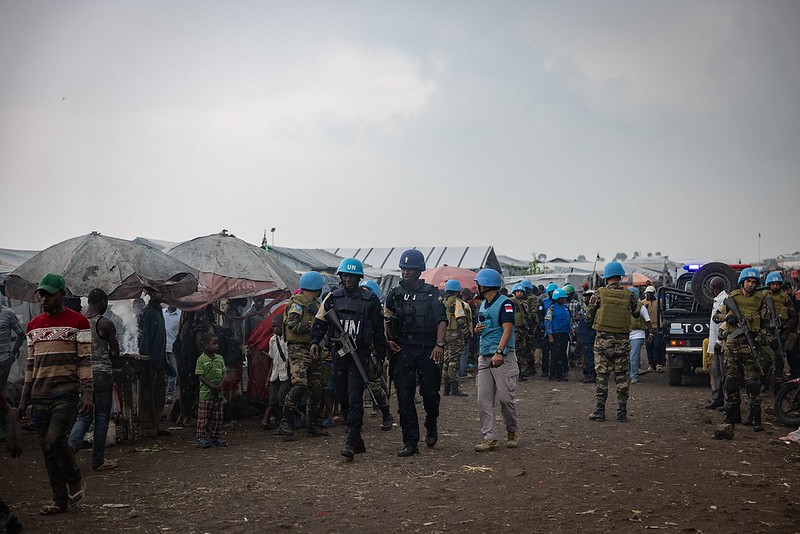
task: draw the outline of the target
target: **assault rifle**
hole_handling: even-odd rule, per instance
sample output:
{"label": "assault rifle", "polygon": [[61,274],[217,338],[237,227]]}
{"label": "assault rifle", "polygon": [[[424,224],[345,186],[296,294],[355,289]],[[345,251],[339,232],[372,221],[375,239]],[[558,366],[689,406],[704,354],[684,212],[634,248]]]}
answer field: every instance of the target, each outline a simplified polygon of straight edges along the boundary
{"label": "assault rifle", "polygon": [[774,302],[772,296],[768,296],[765,298],[770,317],[770,326],[774,331],[777,340],[777,344],[779,352],[779,356],[783,358],[785,354],[781,338],[781,320],[776,312]]}
{"label": "assault rifle", "polygon": [[365,370],[360,357],[357,352],[357,345],[351,333],[345,331],[341,323],[335,310],[332,308],[325,313],[324,318],[338,333],[338,337],[331,337],[331,341],[338,343],[339,347],[338,353],[340,357],[344,358],[345,356],[350,355],[371,397],[376,406],[379,404],[373,392],[369,387],[369,378]]}
{"label": "assault rifle", "polygon": [[733,332],[730,337],[733,339],[743,334],[744,335],[748,346],[762,377],[766,376],[760,361],[757,347],[754,340],[752,331],[746,318],[741,313],[733,297],[728,297],[723,301],[726,308],[732,313],[738,324],[738,329]]}

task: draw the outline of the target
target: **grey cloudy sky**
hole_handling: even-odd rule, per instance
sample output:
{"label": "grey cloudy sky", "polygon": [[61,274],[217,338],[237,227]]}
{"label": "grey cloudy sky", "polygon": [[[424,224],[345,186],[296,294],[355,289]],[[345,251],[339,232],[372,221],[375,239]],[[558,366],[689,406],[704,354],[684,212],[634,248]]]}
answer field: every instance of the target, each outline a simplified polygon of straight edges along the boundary
{"label": "grey cloudy sky", "polygon": [[302,247],[493,244],[498,253],[528,259],[532,251],[565,256],[661,251],[675,257],[757,259],[759,231],[762,257],[797,250],[800,153],[800,3],[792,1],[648,2],[391,2],[1,1],[0,11],[0,169],[4,203],[0,247],[38,249],[92,230],[123,238],[142,236],[178,241],[226,229],[255,244],[274,225],[278,245]]}

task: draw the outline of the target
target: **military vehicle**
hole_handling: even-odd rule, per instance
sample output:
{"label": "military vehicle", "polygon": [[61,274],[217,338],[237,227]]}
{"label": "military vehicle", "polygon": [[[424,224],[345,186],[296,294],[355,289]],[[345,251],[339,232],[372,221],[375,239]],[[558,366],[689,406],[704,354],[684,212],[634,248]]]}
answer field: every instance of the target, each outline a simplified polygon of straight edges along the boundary
{"label": "military vehicle", "polygon": [[737,287],[738,272],[750,265],[730,265],[719,262],[703,264],[684,265],[685,272],[678,277],[674,287],[662,287],[657,290],[657,297],[659,302],[657,323],[660,327],[666,347],[667,363],[670,385],[675,386],[681,385],[685,376],[693,375],[697,369],[703,369],[703,343],[709,334],[709,323],[713,300],[710,284],[714,278],[722,278],[725,291],[729,293]]}

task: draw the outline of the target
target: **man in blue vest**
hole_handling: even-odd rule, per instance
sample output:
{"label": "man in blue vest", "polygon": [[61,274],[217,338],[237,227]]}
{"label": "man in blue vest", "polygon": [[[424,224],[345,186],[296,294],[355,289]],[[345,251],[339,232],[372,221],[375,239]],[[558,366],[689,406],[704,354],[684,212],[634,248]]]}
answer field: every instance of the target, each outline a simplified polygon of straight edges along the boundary
{"label": "man in blue vest", "polygon": [[517,430],[518,426],[515,395],[519,371],[515,349],[514,327],[515,321],[515,311],[513,302],[507,297],[501,294],[502,279],[499,273],[492,269],[482,269],[475,278],[482,301],[478,315],[479,321],[475,328],[475,333],[480,336],[478,364],[476,378],[480,421],[483,441],[474,447],[476,452],[486,452],[499,449],[494,410],[494,399],[498,397],[507,432],[507,447],[513,448],[518,446]]}
{"label": "man in blue vest", "polygon": [[400,285],[388,291],[385,303],[385,327],[389,350],[393,354],[390,366],[397,391],[397,396],[404,447],[397,454],[401,457],[409,457],[417,454],[420,434],[414,397],[418,382],[426,414],[425,425],[427,431],[425,440],[428,447],[434,447],[438,439],[438,421],[440,398],[441,369],[444,353],[447,318],[442,296],[437,288],[421,280],[420,275],[425,269],[425,258],[419,250],[411,249],[402,253],[399,264],[402,278]]}

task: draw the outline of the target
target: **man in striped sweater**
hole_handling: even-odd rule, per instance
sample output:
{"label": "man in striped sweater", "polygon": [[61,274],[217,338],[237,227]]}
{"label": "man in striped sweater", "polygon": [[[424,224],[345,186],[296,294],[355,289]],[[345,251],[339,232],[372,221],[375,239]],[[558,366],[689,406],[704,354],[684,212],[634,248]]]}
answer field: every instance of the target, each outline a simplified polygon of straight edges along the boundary
{"label": "man in striped sweater", "polygon": [[93,394],[91,352],[91,334],[89,322],[84,316],[65,307],[63,303],[66,288],[64,278],[56,274],[46,274],[37,287],[37,296],[44,312],[30,321],[27,330],[28,357],[23,390],[18,410],[18,419],[23,420],[29,401],[32,405],[37,433],[41,445],[53,496],[53,502],[41,509],[40,514],[48,515],[66,511],[69,504],[75,504],[84,497],[85,485],[75,460],[74,451],[68,446],[68,435],[77,414],[84,415],[91,413],[93,406]]}

